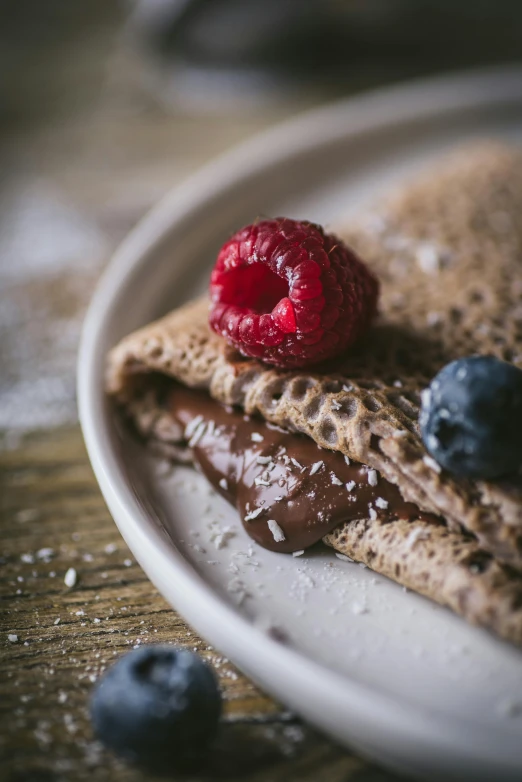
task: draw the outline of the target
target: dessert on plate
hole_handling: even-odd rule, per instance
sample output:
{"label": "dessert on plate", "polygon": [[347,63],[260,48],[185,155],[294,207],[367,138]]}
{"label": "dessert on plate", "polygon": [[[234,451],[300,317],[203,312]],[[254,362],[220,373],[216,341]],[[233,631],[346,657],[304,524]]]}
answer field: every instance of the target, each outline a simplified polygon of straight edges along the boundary
{"label": "dessert on plate", "polygon": [[386,200],[366,209],[332,234],[311,223],[283,218],[259,221],[238,231],[221,249],[210,279],[210,296],[193,301],[123,339],[108,357],[107,389],[142,437],[169,459],[194,462],[217,490],[238,509],[246,532],[262,546],[285,553],[298,553],[321,540],[343,554],[438,602],[515,644],[522,645],[522,219],[522,151],[494,142],[482,142],[457,150]]}

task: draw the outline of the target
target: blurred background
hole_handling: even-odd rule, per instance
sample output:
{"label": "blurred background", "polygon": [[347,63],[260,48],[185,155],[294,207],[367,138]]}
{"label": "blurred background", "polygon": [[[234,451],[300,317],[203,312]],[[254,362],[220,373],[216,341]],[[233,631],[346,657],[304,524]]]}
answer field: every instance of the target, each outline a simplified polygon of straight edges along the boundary
{"label": "blurred background", "polygon": [[23,431],[61,426],[76,421],[74,362],[82,316],[96,281],[117,244],[151,205],[208,159],[276,121],[323,101],[422,75],[513,61],[520,57],[522,34],[522,2],[516,0],[199,0],[3,0],[0,12],[1,179],[0,184],[0,429],[3,447],[15,448]]}

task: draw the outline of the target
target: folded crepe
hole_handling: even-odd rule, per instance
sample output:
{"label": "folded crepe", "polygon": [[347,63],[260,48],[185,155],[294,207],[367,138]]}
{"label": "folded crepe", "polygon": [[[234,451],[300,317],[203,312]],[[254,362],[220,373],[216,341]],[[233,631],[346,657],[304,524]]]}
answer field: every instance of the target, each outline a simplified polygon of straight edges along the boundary
{"label": "folded crepe", "polygon": [[420,393],[440,369],[451,359],[476,353],[495,355],[522,367],[522,153],[518,149],[487,141],[458,150],[390,199],[362,212],[336,231],[376,272],[382,284],[381,314],[375,327],[357,347],[317,368],[285,371],[242,357],[208,328],[208,300],[194,301],[124,339],[108,356],[107,390],[124,406],[143,434],[178,455],[180,434],[156,399],[151,378],[164,374],[189,387],[205,389],[214,399],[290,431],[304,433],[323,448],[335,450],[374,469],[397,487],[405,500],[444,519],[444,524],[422,518],[407,521],[364,518],[344,523],[323,539],[339,552],[450,608],[470,620],[517,644],[522,644],[522,478],[491,482],[458,479],[439,467],[427,454],[418,431]]}

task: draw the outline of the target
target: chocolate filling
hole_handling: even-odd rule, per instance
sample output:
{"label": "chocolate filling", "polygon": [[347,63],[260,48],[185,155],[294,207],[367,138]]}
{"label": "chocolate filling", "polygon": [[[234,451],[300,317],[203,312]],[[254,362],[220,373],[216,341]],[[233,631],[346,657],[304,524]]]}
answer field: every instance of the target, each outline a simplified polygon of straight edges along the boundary
{"label": "chocolate filling", "polygon": [[238,510],[247,533],[264,548],[280,552],[291,552],[307,548],[317,542],[326,534],[345,522],[357,519],[379,519],[386,522],[399,518],[438,521],[434,516],[421,512],[416,505],[405,501],[396,487],[367,466],[347,459],[339,452],[322,449],[308,436],[291,433],[233,409],[223,407],[204,392],[175,385],[169,392],[166,401],[169,412],[185,433],[185,440],[192,451],[194,461],[216,490]]}

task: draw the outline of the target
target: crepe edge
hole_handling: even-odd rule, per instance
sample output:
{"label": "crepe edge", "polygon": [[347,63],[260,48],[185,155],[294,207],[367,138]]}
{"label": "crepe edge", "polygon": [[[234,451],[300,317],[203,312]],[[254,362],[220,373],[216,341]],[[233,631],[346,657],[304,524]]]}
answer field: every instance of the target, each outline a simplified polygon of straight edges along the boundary
{"label": "crepe edge", "polygon": [[364,519],[345,523],[323,538],[324,543],[342,555],[361,563],[401,585],[448,608],[471,624],[479,626],[518,646],[522,646],[522,575],[509,566],[499,562],[471,537],[419,519],[410,521],[398,520],[387,522]]}

